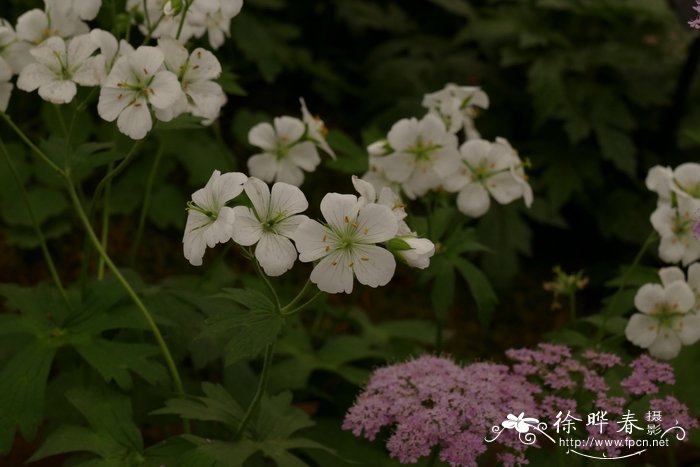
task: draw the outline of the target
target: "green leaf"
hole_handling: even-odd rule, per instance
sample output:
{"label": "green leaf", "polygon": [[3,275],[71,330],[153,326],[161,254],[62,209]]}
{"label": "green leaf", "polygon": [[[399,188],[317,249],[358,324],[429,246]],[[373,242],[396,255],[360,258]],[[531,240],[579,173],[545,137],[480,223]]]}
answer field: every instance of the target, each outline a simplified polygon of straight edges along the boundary
{"label": "green leaf", "polygon": [[33,462],[54,455],[72,452],[90,452],[102,456],[106,456],[121,449],[115,441],[108,437],[101,436],[90,429],[85,427],[66,425],[62,425],[49,435],[38,450],[37,450],[28,461]]}
{"label": "green leaf", "polygon": [[140,431],[133,423],[131,403],[130,398],[107,388],[90,387],[92,388],[76,388],[68,392],[66,396],[69,401],[85,418],[96,433],[107,435],[120,445],[135,450],[143,450],[143,442]]}
{"label": "green leaf", "polygon": [[17,352],[0,372],[0,428],[0,453],[7,453],[13,444],[17,425],[26,440],[33,440],[37,429],[43,418],[43,414],[46,386],[54,355],[56,349],[44,346],[35,341]]}
{"label": "green leaf", "polygon": [[132,386],[132,380],[129,369],[143,378],[151,385],[168,381],[168,376],[163,365],[149,358],[160,353],[158,347],[148,344],[120,342],[101,339],[95,339],[83,344],[74,345],[76,350],[84,360],[98,372],[107,382],[114,381],[124,390],[129,390]]}
{"label": "green leaf", "polygon": [[325,165],[331,169],[342,173],[351,174],[360,174],[366,172],[369,166],[369,158],[368,154],[364,148],[360,146],[346,134],[339,130],[333,128],[328,134],[326,138],[328,143],[334,150],[337,156],[335,160],[330,159],[326,161]]}
{"label": "green leaf", "polygon": [[253,290],[230,288],[225,288],[221,294],[217,294],[216,297],[226,298],[235,302],[249,309],[269,311],[274,311],[274,305],[270,299],[263,293]]}
{"label": "green leaf", "polygon": [[437,272],[431,291],[431,302],[433,310],[438,320],[443,321],[445,320],[450,307],[454,301],[455,279],[455,273],[451,264],[443,259],[433,258]]}
{"label": "green leaf", "polygon": [[630,176],[634,176],[636,170],[637,162],[635,158],[636,151],[636,147],[628,134],[620,130],[606,126],[598,125],[595,129],[596,136],[601,148],[603,155],[606,159],[611,160],[618,169]]}
{"label": "green leaf", "polygon": [[495,307],[498,303],[498,299],[488,279],[481,270],[470,262],[462,258],[454,259],[456,267],[468,285],[470,291],[477,305],[479,321],[485,327],[489,326]]}
{"label": "green leaf", "polygon": [[209,383],[203,383],[202,387],[206,397],[197,397],[196,400],[188,399],[171,399],[166,402],[166,407],[153,412],[155,414],[174,414],[186,419],[206,421],[216,421],[224,424],[233,429],[237,429],[244,416],[244,411],[240,406],[226,391],[222,386],[216,385]]}

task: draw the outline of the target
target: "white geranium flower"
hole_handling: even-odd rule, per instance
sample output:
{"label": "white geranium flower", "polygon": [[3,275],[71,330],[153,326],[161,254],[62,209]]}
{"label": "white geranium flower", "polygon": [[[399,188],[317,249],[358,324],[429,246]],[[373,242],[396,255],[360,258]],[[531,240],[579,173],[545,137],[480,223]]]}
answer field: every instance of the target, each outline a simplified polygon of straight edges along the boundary
{"label": "white geranium flower", "polygon": [[436,116],[428,114],[420,122],[414,118],[401,120],[392,126],[387,138],[393,152],[388,155],[376,159],[386,178],[394,182],[400,183],[403,191],[409,198],[414,199],[441,185],[443,179],[458,168],[457,137],[447,131],[443,123]]}
{"label": "white geranium flower", "polygon": [[677,206],[673,207],[670,203],[660,204],[651,216],[651,222],[654,228],[659,234],[661,238],[659,249],[659,255],[662,260],[668,263],[676,263],[681,261],[684,266],[700,259],[700,241],[692,234],[692,225],[696,215],[700,208],[700,200],[688,197],[679,197],[677,201]]}
{"label": "white geranium flower", "polygon": [[26,12],[18,18],[16,29],[17,37],[35,45],[39,45],[48,38],[56,36],[64,39],[79,35],[86,34],[89,32],[88,26],[77,17],[63,15],[60,10],[49,12],[38,9],[34,9]]}
{"label": "white geranium flower", "polygon": [[165,55],[165,67],[178,77],[182,91],[178,100],[170,108],[157,112],[159,119],[167,121],[189,111],[192,115],[209,120],[216,119],[227,100],[225,93],[219,84],[213,81],[219,77],[222,70],[219,61],[211,52],[201,48],[196,48],[190,55],[186,48],[172,38],[164,37],[159,40],[159,47]]}
{"label": "white geranium flower", "polygon": [[195,35],[199,38],[206,34],[209,42],[212,48],[217,49],[223,45],[226,39],[230,34],[230,24],[232,19],[241,11],[243,0],[195,0],[190,9],[191,15],[188,15],[187,21],[195,31]]}
{"label": "white geranium flower", "polygon": [[328,193],[321,202],[321,211],[327,224],[323,225],[314,220],[307,220],[300,225],[293,236],[302,262],[320,261],[314,268],[309,280],[318,286],[320,290],[330,293],[351,293],[353,289],[353,276],[361,283],[373,287],[386,285],[393,276],[396,265],[393,255],[387,250],[376,245],[391,239],[396,235],[398,223],[388,207],[375,204],[361,204],[354,195],[343,195],[335,193]]}
{"label": "white geranium flower", "polygon": [[519,178],[512,168],[520,163],[509,144],[499,141],[493,143],[483,140],[469,140],[460,147],[460,164],[459,169],[445,180],[443,186],[447,191],[458,192],[457,205],[460,211],[472,217],[479,217],[486,213],[490,206],[490,195],[501,204],[507,204],[521,197],[526,196],[526,202],[531,202],[532,193],[527,182]]}
{"label": "white geranium flower", "polygon": [[435,254],[435,246],[433,242],[426,238],[422,238],[418,237],[414,235],[405,235],[396,237],[397,240],[404,242],[409,248],[405,249],[403,248],[397,249],[394,253],[404,262],[411,267],[422,269],[427,268],[430,264],[430,258]]}
{"label": "white geranium flower", "polygon": [[90,37],[99,48],[104,64],[103,76],[101,82],[103,82],[111,71],[118,58],[129,55],[134,52],[134,48],[129,43],[124,40],[118,41],[114,35],[107,31],[99,29],[93,29],[90,33]]}
{"label": "white geranium flower", "polygon": [[[182,16],[182,13],[175,15],[166,15],[164,11],[168,0],[146,0],[146,9],[143,8],[144,4],[144,0],[127,0],[126,8],[135,16],[143,18],[143,20],[138,26],[140,31],[145,35],[149,34],[149,28],[154,28],[150,36],[154,38],[167,37],[176,38],[179,30]],[[186,18],[179,36],[178,40],[184,43],[193,37],[197,31]],[[190,14],[188,11],[188,19]]]}
{"label": "white geranium flower", "polygon": [[641,312],[633,315],[627,325],[625,332],[626,338],[636,345],[648,349],[652,356],[663,359],[671,359],[678,355],[682,345],[691,345],[700,339],[700,316],[696,313],[689,313],[695,304],[695,298],[693,292],[686,282],[676,280],[664,285],[654,284],[646,284],[639,289],[634,300],[636,308]]}
{"label": "white geranium flower", "polygon": [[300,224],[309,218],[299,214],[308,208],[308,203],[302,191],[297,187],[284,183],[278,183],[274,184],[271,191],[266,183],[256,178],[249,178],[245,185],[245,190],[253,205],[253,209],[243,206],[238,206],[234,208],[236,219],[233,228],[233,240],[243,246],[257,245],[255,249],[255,256],[267,276],[278,276],[291,269],[297,258],[297,251],[290,240]]}
{"label": "white geranium flower", "polygon": [[0,111],[5,112],[8,106],[11,93],[13,88],[13,84],[9,82],[12,77],[12,72],[10,67],[4,59],[0,58]]}
{"label": "white geranium flower", "polygon": [[473,121],[477,113],[476,108],[486,109],[490,106],[488,97],[480,87],[460,86],[450,83],[445,86],[442,90],[427,94],[423,98],[422,105],[432,113],[440,118],[451,133],[455,133],[463,128],[468,139],[479,139],[480,135],[476,129]]}
{"label": "white geranium flower", "polygon": [[19,89],[30,92],[39,89],[39,95],[45,100],[57,104],[63,104],[71,102],[77,92],[77,84],[85,86],[97,86],[100,82],[101,71],[104,67],[101,57],[90,57],[97,47],[88,34],[72,38],[67,45],[65,41],[58,37],[52,37],[43,42],[41,46],[34,48],[30,51],[36,62],[26,66],[20,74],[17,83]]}
{"label": "white geranium flower", "polygon": [[32,45],[18,38],[12,25],[4,19],[0,19],[0,57],[6,61],[10,68],[13,74],[19,74],[24,67],[33,61],[29,51]]}
{"label": "white geranium flower", "polygon": [[510,166],[511,175],[521,184],[523,192],[522,197],[527,208],[531,207],[534,197],[532,189],[528,181],[528,177],[524,170],[524,164],[520,159],[516,151],[505,138],[497,137],[496,139],[496,143],[505,145],[509,150],[512,163]]}
{"label": "white geranium flower", "polygon": [[188,204],[188,217],[183,238],[184,257],[194,266],[200,266],[207,246],[211,248],[220,243],[224,243],[232,239],[235,214],[233,208],[226,206],[226,203],[232,200],[242,192],[247,178],[244,174],[237,172],[223,174],[219,171],[215,170],[204,188],[198,190],[192,195],[192,199]]}
{"label": "white geranium flower", "polygon": [[405,209],[405,205],[398,194],[390,188],[385,186],[381,187],[379,196],[376,195],[376,187],[366,180],[361,179],[353,174],[352,179],[353,185],[360,196],[357,201],[362,205],[374,203],[388,207],[391,211],[399,224],[397,235],[405,235],[413,233],[407,225],[404,220],[407,216]]}
{"label": "white geranium flower", "polygon": [[328,132],[323,120],[322,120],[317,116],[313,116],[309,111],[303,98],[300,98],[302,116],[303,120],[307,127],[308,137],[321,149],[334,159],[337,157],[334,152],[327,142],[325,136]]}
{"label": "white geranium flower", "polygon": [[105,120],[111,122],[116,120],[120,131],[135,140],[144,138],[152,127],[152,121],[149,109],[149,104],[156,109],[165,109],[173,105],[180,96],[182,91],[177,78],[173,73],[161,69],[164,59],[162,51],[155,47],[141,46],[128,56],[123,56],[118,59],[104,83],[100,93],[98,105],[98,113]]}
{"label": "white geranium flower", "polygon": [[268,123],[261,123],[253,127],[248,134],[249,144],[261,148],[264,152],[252,156],[248,161],[248,167],[251,175],[270,183],[276,181],[285,182],[299,187],[304,181],[304,171],[313,172],[320,163],[320,157],[313,142],[301,140],[305,133],[305,125],[301,120],[287,116],[274,118],[274,126]]}

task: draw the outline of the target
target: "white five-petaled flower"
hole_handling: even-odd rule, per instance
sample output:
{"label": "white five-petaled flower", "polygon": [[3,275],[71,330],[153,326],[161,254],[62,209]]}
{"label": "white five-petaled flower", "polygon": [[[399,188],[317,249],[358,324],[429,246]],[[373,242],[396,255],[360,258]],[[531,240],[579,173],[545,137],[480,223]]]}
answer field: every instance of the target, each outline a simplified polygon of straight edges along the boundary
{"label": "white five-petaled flower", "polygon": [[530,427],[534,426],[536,427],[539,422],[539,419],[524,417],[524,411],[517,416],[510,414],[507,415],[507,420],[502,422],[502,426],[507,429],[515,429],[520,433],[528,433]]}
{"label": "white five-petaled flower", "polygon": [[299,258],[303,263],[320,260],[313,270],[309,280],[318,286],[320,290],[330,293],[352,293],[354,275],[360,283],[373,287],[386,285],[391,279],[395,271],[396,263],[392,253],[376,245],[389,240],[395,236],[398,229],[398,223],[388,207],[375,204],[361,204],[356,196],[328,193],[321,202],[321,211],[327,223],[323,225],[314,220],[307,220],[298,227],[293,237],[300,254]]}
{"label": "white five-petaled flower", "polygon": [[101,0],[44,0],[47,11],[53,14],[61,14],[67,17],[76,17],[85,20],[93,20],[97,15],[101,7]]}
{"label": "white five-petaled flower", "polygon": [[276,181],[288,183],[299,187],[304,182],[304,171],[313,172],[321,161],[316,147],[313,142],[303,139],[307,128],[301,120],[287,116],[274,118],[274,126],[268,123],[261,123],[253,127],[248,134],[249,143],[262,149],[264,152],[252,156],[248,161],[248,167],[252,176],[259,178],[269,183]]}
{"label": "white five-petaled flower", "polygon": [[328,131],[323,120],[316,116],[313,116],[309,111],[303,98],[300,98],[301,108],[303,121],[307,126],[308,137],[321,149],[334,159],[337,158],[333,150],[327,142],[325,136]]}
{"label": "white five-petaled flower", "polygon": [[696,215],[700,210],[700,199],[679,196],[675,207],[668,203],[661,203],[651,215],[651,223],[660,236],[659,255],[662,260],[668,263],[675,263],[681,261],[684,266],[700,259],[700,240],[694,237],[692,230],[692,225]]}
{"label": "white five-petaled flower", "polygon": [[490,195],[501,204],[507,204],[521,197],[525,197],[526,205],[532,202],[532,193],[527,183],[524,179],[524,174],[519,176],[514,167],[522,164],[510,145],[499,139],[494,143],[483,140],[469,140],[460,147],[460,165],[458,171],[445,179],[443,186],[447,191],[458,192],[457,205],[460,211],[472,217],[479,217],[486,213],[490,206]]}
{"label": "white five-petaled flower", "polygon": [[219,170],[215,170],[204,188],[196,191],[192,196],[192,201],[188,203],[188,216],[183,239],[183,249],[185,258],[193,265],[197,266],[201,265],[206,247],[213,247],[217,244],[229,241],[233,235],[233,227],[235,216],[234,209],[225,205],[243,191],[247,176],[238,172],[221,174]]}
{"label": "white five-petaled flower", "polygon": [[687,283],[677,277],[676,272],[662,270],[661,277],[664,284],[645,284],[640,288],[635,296],[634,302],[636,307],[641,313],[633,314],[625,330],[626,337],[634,344],[643,348],[647,348],[652,356],[663,359],[671,359],[678,355],[682,345],[690,345],[700,340],[700,315],[691,311],[695,304],[695,297],[692,289]]}
{"label": "white five-petaled flower", "polygon": [[464,128],[467,139],[478,139],[480,136],[474,125],[473,121],[476,114],[476,108],[488,109],[489,105],[489,98],[480,87],[460,86],[450,83],[441,90],[426,94],[423,99],[422,105],[432,113],[441,118],[450,132],[455,133]]}
{"label": "white five-petaled flower", "polygon": [[173,105],[180,96],[182,91],[177,78],[172,72],[161,69],[164,59],[162,51],[155,47],[141,46],[128,56],[123,56],[118,59],[104,83],[101,89],[98,105],[98,113],[104,119],[110,122],[116,120],[120,131],[135,140],[144,138],[151,129],[153,124],[148,104],[159,110],[165,109]]}
{"label": "white five-petaled flower", "polygon": [[388,142],[393,152],[383,157],[374,160],[380,167],[388,180],[399,183],[405,194],[412,199],[422,196],[430,190],[439,187],[444,178],[458,168],[458,160],[457,139],[455,135],[448,132],[441,120],[433,115],[429,114],[419,121],[414,118],[401,120],[393,125],[387,136]]}
{"label": "white five-petaled flower", "polygon": [[423,269],[427,268],[430,264],[430,260],[435,252],[435,246],[433,242],[426,238],[420,238],[413,233],[413,235],[408,235],[398,236],[397,239],[405,243],[409,248],[399,248],[394,253],[405,263],[409,266],[414,268]]}
{"label": "white five-petaled flower", "polygon": [[11,93],[13,88],[13,84],[9,82],[12,77],[12,72],[9,66],[4,59],[0,58],[0,111],[5,112],[8,106]]}
{"label": "white five-petaled flower", "polygon": [[63,104],[71,102],[77,92],[77,84],[85,86],[97,86],[100,82],[101,71],[104,67],[101,57],[92,57],[93,52],[98,48],[88,33],[71,39],[67,44],[62,38],[52,37],[30,51],[36,62],[26,66],[20,74],[17,83],[19,89],[30,92],[38,89],[40,95],[43,99],[56,104]]}
{"label": "white five-petaled flower", "polygon": [[61,9],[54,10],[47,4],[47,11],[35,9],[30,10],[21,15],[18,19],[16,29],[17,37],[34,45],[38,45],[50,37],[56,36],[64,39],[79,35],[86,34],[89,32],[89,27],[77,16],[64,15]]}
{"label": "white five-petaled flower", "polygon": [[236,220],[233,226],[233,240],[242,246],[249,246],[257,243],[255,250],[255,256],[265,273],[270,276],[278,276],[291,269],[297,258],[297,251],[290,240],[300,224],[309,218],[299,214],[308,208],[308,203],[303,193],[298,187],[284,183],[275,183],[271,190],[266,183],[256,178],[250,177],[245,185],[245,191],[253,205],[252,209],[244,206],[236,206],[234,210]]}
{"label": "white five-petaled flower", "polygon": [[673,169],[669,167],[657,166],[652,167],[649,171],[646,180],[646,185],[649,190],[656,192],[659,196],[659,204],[664,203],[670,203],[673,192],[679,197],[688,197],[700,199],[700,164],[691,162],[689,163],[684,163]]}
{"label": "white five-petaled flower", "polygon": [[220,63],[211,52],[201,48],[196,48],[190,55],[185,47],[170,37],[164,37],[159,40],[158,47],[164,52],[166,69],[174,73],[178,78],[182,91],[177,101],[170,107],[156,112],[159,119],[167,121],[189,111],[192,115],[209,120],[213,120],[218,117],[220,110],[226,102],[227,98],[220,85],[212,80],[219,78],[222,70]]}

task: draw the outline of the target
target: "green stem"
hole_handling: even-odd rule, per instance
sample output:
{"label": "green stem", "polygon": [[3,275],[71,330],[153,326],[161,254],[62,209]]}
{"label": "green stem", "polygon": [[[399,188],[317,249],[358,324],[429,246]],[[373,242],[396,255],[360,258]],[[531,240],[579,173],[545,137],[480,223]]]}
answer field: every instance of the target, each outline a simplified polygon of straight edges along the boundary
{"label": "green stem", "polygon": [[108,170],[108,172],[98,184],[93,195],[93,202],[90,209],[90,218],[93,219],[97,204],[95,200],[98,200],[102,192],[112,179],[121,173],[129,164],[136,154],[136,149],[139,145],[139,141],[135,141],[129,152],[113,170]]}
{"label": "green stem", "polygon": [[267,277],[262,270],[257,260],[251,252],[249,252],[250,257],[254,265],[257,275],[262,279],[266,286],[268,290],[274,299],[277,311],[281,310],[280,302],[277,294],[274,288]]}
{"label": "green stem", "polygon": [[20,193],[26,205],[29,216],[40,244],[41,249],[53,280],[59,292],[66,304],[70,307],[70,303],[67,296],[63,285],[47,245],[42,231],[37,219],[25,188],[8,151],[0,137],[0,149],[4,156],[11,173],[17,184]]}
{"label": "green stem", "polygon": [[255,394],[235,434],[235,439],[240,439],[244,434],[246,428],[256,413],[265,390],[269,376],[269,371],[274,356],[274,352],[276,341],[266,345],[262,371]]}
{"label": "green stem", "polygon": [[161,159],[164,152],[164,148],[161,144],[156,154],[156,155],[148,177],[144,198],[141,210],[136,234],[130,255],[130,261],[132,265],[134,264],[139,248],[142,237],[146,219],[150,205],[151,194]]}
{"label": "green stem", "polygon": [[604,307],[602,322],[596,333],[595,340],[599,344],[604,335],[606,326],[609,320],[612,311],[622,291],[626,286],[632,271],[635,269],[648,249],[658,238],[656,231],[652,231],[645,241],[635,257],[632,264],[625,272],[622,277],[619,285],[615,293],[611,299],[608,306]]}
{"label": "green stem", "polygon": [[193,0],[182,0],[185,1],[185,6],[181,14],[182,14],[175,40],[179,40],[182,32],[187,14],[190,7],[193,2]]}
{"label": "green stem", "polygon": [[432,451],[430,456],[427,461],[425,467],[432,467],[436,464],[439,454],[440,450],[439,446],[435,446]]}
{"label": "green stem", "polygon": [[[106,184],[104,191],[104,196],[102,210],[102,222],[101,237],[100,239],[102,247],[105,252],[109,249],[107,248],[109,232],[109,208],[111,193],[111,181]],[[97,276],[98,280],[102,280],[104,276],[105,266],[105,262],[103,257],[99,255],[98,259]],[[109,163],[109,168],[110,172],[113,168],[113,163]]]}
{"label": "green stem", "polygon": [[313,297],[301,305],[289,311],[286,312],[287,306],[280,310],[280,314],[283,316],[288,316],[296,313],[304,309],[324,293],[319,290]]}
{"label": "green stem", "polygon": [[[146,307],[129,283],[124,277],[103,248],[93,229],[77,194],[69,175],[68,174],[65,178],[70,198],[88,236],[94,247],[102,258],[107,266],[117,279],[130,297],[138,309],[142,314],[156,341],[166,362],[166,365],[172,377],[178,396],[185,398],[185,394],[181,379],[171,353],[157,325]],[[185,420],[184,425],[185,432],[189,432],[189,421]]]}
{"label": "green stem", "polygon": [[307,280],[303,287],[297,295],[286,305],[279,310],[283,315],[285,311],[288,310],[297,304],[303,297],[311,285],[311,281]]}
{"label": "green stem", "polygon": [[7,114],[0,111],[0,115],[5,121],[25,144],[50,167],[58,174],[62,177],[66,177],[64,170],[62,169],[56,164],[40,149],[28,138],[22,130],[18,128]]}

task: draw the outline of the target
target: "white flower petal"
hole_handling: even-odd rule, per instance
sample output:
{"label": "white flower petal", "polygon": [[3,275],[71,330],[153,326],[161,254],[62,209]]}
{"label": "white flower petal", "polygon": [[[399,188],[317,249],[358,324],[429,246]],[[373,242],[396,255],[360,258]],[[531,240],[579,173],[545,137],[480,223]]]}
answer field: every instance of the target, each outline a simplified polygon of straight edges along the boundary
{"label": "white flower petal", "polygon": [[302,191],[298,187],[284,183],[275,183],[272,188],[270,202],[270,212],[273,218],[282,214],[286,217],[295,214],[303,212],[308,208],[308,202]]}
{"label": "white flower petal", "polygon": [[269,276],[279,276],[292,268],[297,257],[297,252],[294,246],[290,240],[283,236],[264,232],[255,250],[255,255],[265,273]]}
{"label": "white flower petal", "polygon": [[300,225],[308,219],[308,217],[304,215],[293,215],[295,216],[288,217],[278,222],[275,226],[275,231],[280,235],[293,239],[296,231]]}
{"label": "white flower petal", "polygon": [[365,203],[374,203],[377,199],[375,190],[371,183],[366,182],[366,181],[359,178],[355,175],[352,175],[352,181],[353,185],[360,196],[359,200]]}
{"label": "white flower petal", "polygon": [[17,83],[18,89],[29,92],[33,91],[55,79],[54,73],[45,66],[38,63],[32,63],[25,67],[20,74]]}
{"label": "white flower petal", "polygon": [[356,246],[353,250],[353,259],[352,270],[360,283],[373,287],[384,286],[390,281],[394,274],[396,265],[394,257],[390,252],[383,248],[371,245]]}
{"label": "white flower petal", "polygon": [[667,267],[659,269],[658,273],[664,286],[668,286],[670,284],[675,281],[685,281],[685,276],[683,272],[680,268],[676,267]]}
{"label": "white flower petal", "polygon": [[341,293],[339,292],[351,293],[353,289],[353,273],[352,268],[348,266],[349,262],[347,255],[340,251],[334,251],[319,262],[312,271],[310,278],[311,282],[316,284],[320,290],[329,293]]}
{"label": "white flower petal", "polygon": [[357,218],[360,207],[357,198],[353,195],[333,193],[328,193],[323,198],[320,205],[320,209],[327,223],[333,228],[340,231],[344,231],[348,226],[352,222]]}
{"label": "white flower petal", "polygon": [[418,121],[414,118],[409,119],[404,119],[400,120],[394,124],[387,135],[387,139],[389,144],[396,153],[414,145],[418,131]]}
{"label": "white flower petal", "polygon": [[303,135],[305,131],[305,126],[302,121],[296,118],[288,116],[274,118],[274,125],[277,138],[282,144],[290,144],[299,140]]}
{"label": "white flower petal", "polygon": [[283,159],[278,162],[277,169],[277,174],[276,181],[285,183],[296,186],[300,186],[304,180],[304,173],[295,163],[288,159]]}
{"label": "white flower petal", "polygon": [[157,73],[164,61],[164,54],[159,48],[151,46],[139,46],[128,58],[133,73],[143,79],[149,79]]}
{"label": "white flower petal", "polygon": [[398,228],[398,222],[396,218],[389,207],[376,204],[370,204],[360,207],[357,218],[356,236],[364,243],[378,243],[386,241],[392,238],[396,235]]}
{"label": "white flower petal", "polygon": [[186,79],[197,81],[206,80],[213,80],[220,77],[222,70],[221,66],[215,55],[209,51],[202,48],[197,48],[191,53],[188,69],[186,73]]}
{"label": "white flower petal", "polygon": [[120,113],[128,106],[131,101],[131,96],[127,94],[121,89],[112,87],[101,87],[98,103],[98,113],[100,117],[109,122],[116,120]]}
{"label": "white flower petal", "polygon": [[306,141],[295,145],[290,148],[287,156],[295,165],[308,172],[313,172],[320,163],[321,160],[316,147],[312,142]]}
{"label": "white flower petal", "polygon": [[700,293],[700,263],[693,263],[688,269],[687,278],[687,282],[691,289],[697,293]]}
{"label": "white flower petal", "polygon": [[683,345],[694,345],[700,338],[700,313],[690,313],[681,317],[676,318],[673,327]]}
{"label": "white flower petal", "polygon": [[662,234],[659,246],[659,256],[664,262],[671,263],[677,263],[683,258],[686,248],[680,240],[673,234],[667,235]]}
{"label": "white flower petal", "polygon": [[377,159],[377,163],[384,173],[387,179],[391,181],[401,183],[405,182],[410,178],[416,167],[416,162],[415,158],[412,154],[401,152],[396,152]]}
{"label": "white flower petal", "polygon": [[471,217],[477,218],[485,214],[488,210],[490,206],[490,199],[488,193],[480,183],[469,183],[460,191],[457,197],[457,205],[459,210],[463,213]]}
{"label": "white flower petal", "polygon": [[657,337],[648,349],[649,353],[654,357],[665,360],[671,359],[677,356],[681,348],[681,342],[678,336],[673,331],[663,328]]}
{"label": "white flower petal", "polygon": [[646,348],[650,346],[657,337],[659,330],[658,321],[651,316],[640,313],[635,313],[630,319],[625,330],[625,335],[628,340],[639,347]]}
{"label": "white flower petal", "polygon": [[65,80],[52,80],[39,87],[38,94],[45,100],[57,104],[65,104],[71,102],[77,92],[77,86],[73,81]]}
{"label": "white flower petal", "polygon": [[309,219],[300,224],[292,236],[300,255],[299,256],[300,261],[305,262],[309,262],[314,261],[328,255],[333,245],[333,241],[335,237],[329,230],[318,222],[314,220]]}
{"label": "white flower petal", "polygon": [[665,295],[664,288],[658,284],[644,284],[637,292],[634,298],[634,303],[636,308],[644,313],[652,313],[665,302]]}
{"label": "white flower petal", "polygon": [[275,149],[277,145],[277,136],[273,127],[271,124],[264,122],[258,124],[251,128],[248,134],[248,142],[252,145],[268,151],[271,151]]}
{"label": "white flower petal", "polygon": [[252,156],[248,159],[247,164],[251,176],[256,177],[266,182],[270,183],[275,180],[277,173],[277,160],[275,156],[267,153],[263,153]]}
{"label": "white flower petal", "polygon": [[235,221],[232,228],[232,237],[235,242],[243,246],[249,246],[258,242],[263,234],[262,227],[260,223],[250,209],[244,206],[237,206],[233,208],[235,216]]}
{"label": "white flower petal", "polygon": [[152,121],[151,116],[145,101],[141,99],[139,99],[126,106],[118,116],[117,123],[119,130],[124,134],[135,140],[139,140],[144,138],[152,128]]}
{"label": "white flower petal", "polygon": [[245,184],[245,191],[252,204],[258,219],[263,222],[270,219],[270,188],[266,183],[259,179],[252,177],[247,180]]}
{"label": "white flower petal", "polygon": [[664,301],[674,308],[676,311],[683,312],[689,311],[693,306],[695,302],[694,294],[686,282],[682,281],[675,281],[664,288]]}
{"label": "white flower petal", "polygon": [[176,75],[171,72],[167,71],[161,71],[156,73],[149,87],[150,91],[148,99],[149,101],[155,108],[164,109],[172,105],[178,100],[182,93],[182,89]]}

